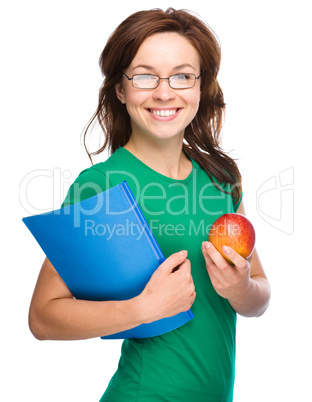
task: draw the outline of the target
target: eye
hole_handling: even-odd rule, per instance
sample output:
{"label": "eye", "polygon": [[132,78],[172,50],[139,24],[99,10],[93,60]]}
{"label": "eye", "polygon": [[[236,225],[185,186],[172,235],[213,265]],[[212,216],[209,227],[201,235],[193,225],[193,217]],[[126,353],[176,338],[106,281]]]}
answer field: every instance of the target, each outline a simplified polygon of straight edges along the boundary
{"label": "eye", "polygon": [[157,87],[158,78],[159,77],[154,75],[148,74],[139,74],[133,76],[133,86],[137,88],[144,89],[152,89]]}
{"label": "eye", "polygon": [[156,76],[150,74],[137,74],[139,75],[135,75],[135,79],[139,81],[152,81],[150,80],[154,81],[155,80],[155,76],[156,78],[157,80],[157,77]]}
{"label": "eye", "polygon": [[181,73],[174,75],[172,78],[179,81],[186,81],[193,78],[191,74],[185,73]]}

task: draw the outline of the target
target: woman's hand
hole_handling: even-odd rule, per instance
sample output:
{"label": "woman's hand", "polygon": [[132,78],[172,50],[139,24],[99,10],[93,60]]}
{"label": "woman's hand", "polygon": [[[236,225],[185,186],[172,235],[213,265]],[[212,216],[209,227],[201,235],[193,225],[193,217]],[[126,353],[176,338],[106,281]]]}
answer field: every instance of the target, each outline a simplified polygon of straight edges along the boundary
{"label": "woman's hand", "polygon": [[207,270],[214,288],[219,295],[227,299],[235,311],[240,314],[247,317],[253,317],[262,315],[268,307],[271,293],[271,289],[263,269],[258,255],[256,250],[254,250],[251,258],[246,260],[237,253],[231,247],[224,247],[223,250],[228,257],[234,264],[234,266],[230,265],[226,260],[215,248],[210,242],[203,242],[202,247],[203,255],[205,259]]}
{"label": "woman's hand", "polygon": [[195,299],[196,295],[195,289],[191,273],[191,266],[190,262],[187,258],[187,251],[182,251],[172,255],[161,264],[154,273],[141,294],[139,295],[143,322],[148,323],[162,318],[169,317],[190,309]]}
{"label": "woman's hand", "polygon": [[223,251],[234,264],[234,266],[228,263],[226,260],[216,249],[210,242],[203,242],[202,247],[203,255],[205,259],[207,270],[212,284],[217,293],[221,296],[231,301],[234,301],[239,303],[245,300],[253,290],[253,285],[250,276],[250,262],[241,256],[231,248],[227,246],[223,248]]}

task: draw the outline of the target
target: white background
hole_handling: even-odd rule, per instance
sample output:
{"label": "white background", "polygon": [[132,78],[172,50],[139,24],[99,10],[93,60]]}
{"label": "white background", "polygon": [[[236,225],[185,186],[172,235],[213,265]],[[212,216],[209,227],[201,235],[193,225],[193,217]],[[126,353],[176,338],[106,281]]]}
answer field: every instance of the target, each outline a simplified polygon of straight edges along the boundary
{"label": "white background", "polygon": [[311,240],[310,185],[309,181],[311,82],[311,30],[309,1],[265,0],[260,2],[236,0],[151,1],[121,2],[57,0],[51,1],[7,1],[1,11],[1,68],[0,85],[1,107],[1,186],[1,358],[2,374],[0,397],[1,401],[98,401],[117,365],[121,341],[102,341],[98,339],[72,342],[39,342],[29,333],[27,321],[28,308],[35,283],[44,255],[21,221],[22,217],[59,207],[67,187],[89,163],[80,141],[81,132],[96,108],[98,92],[102,79],[97,62],[108,36],[122,20],[135,11],[157,7],[189,8],[206,20],[219,37],[223,53],[220,80],[227,105],[226,122],[224,126],[224,146],[226,150],[234,150],[231,155],[238,158],[244,181],[244,200],[248,216],[254,224],[257,234],[257,247],[273,290],[271,307],[263,317],[248,319],[239,317],[237,333],[237,357],[235,402],[310,401],[311,361]]}

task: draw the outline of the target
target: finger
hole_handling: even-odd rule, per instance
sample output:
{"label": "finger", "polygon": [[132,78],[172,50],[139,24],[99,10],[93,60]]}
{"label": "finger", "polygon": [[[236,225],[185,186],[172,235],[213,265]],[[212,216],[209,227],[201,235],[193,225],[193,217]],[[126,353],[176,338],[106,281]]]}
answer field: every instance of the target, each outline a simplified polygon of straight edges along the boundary
{"label": "finger", "polygon": [[188,252],[186,250],[182,250],[182,251],[175,253],[171,255],[159,266],[158,270],[168,274],[172,273],[173,270],[176,269],[186,260]]}
{"label": "finger", "polygon": [[193,280],[191,272],[191,264],[189,260],[187,258],[185,261],[172,271],[172,275],[173,274],[181,279],[180,280],[186,281],[185,282],[186,284],[193,283]]}
{"label": "finger", "polygon": [[230,264],[219,252],[212,244],[208,244],[208,248],[205,249],[206,252],[210,257],[213,262],[209,265],[207,265],[207,270],[212,284],[217,293],[223,297],[226,297],[227,293],[224,293],[224,289],[227,289],[230,285],[236,281],[238,275],[238,271],[235,266],[230,265]]}
{"label": "finger", "polygon": [[214,264],[214,263],[210,256],[209,257],[208,248],[206,244],[208,242],[203,242],[202,245],[202,249],[203,255],[205,259],[207,267],[213,264]]}
{"label": "finger", "polygon": [[[206,263],[206,266],[210,279],[212,283],[215,288],[219,286],[219,284],[223,282],[224,278],[224,274],[225,272],[223,267],[222,266],[222,270],[217,266],[215,262],[210,255],[212,246],[211,243],[205,242],[204,241],[202,245],[203,253]],[[222,260],[227,269],[228,268],[226,260],[223,258]],[[217,249],[216,251],[215,249],[216,253],[218,253]]]}
{"label": "finger", "polygon": [[244,258],[233,249],[231,247],[227,246],[223,246],[223,251],[226,256],[230,259],[238,270],[243,270],[247,268],[247,260]]}
{"label": "finger", "polygon": [[[207,254],[209,255],[213,263],[207,266],[207,269],[210,276],[214,276],[221,284],[224,280],[231,281],[236,278],[239,271],[246,268],[247,261],[232,249],[228,247],[223,251],[227,258],[232,261],[234,265],[227,261],[224,257],[211,243],[207,242],[206,249]],[[239,269],[235,264],[238,259]],[[234,261],[231,259],[234,258]]]}
{"label": "finger", "polygon": [[189,308],[191,308],[195,300],[196,296],[196,293],[195,290],[191,297],[190,306]]}
{"label": "finger", "polygon": [[210,259],[208,267],[213,267],[211,266],[216,265],[218,269],[225,270],[233,267],[227,262],[227,261],[221,254],[213,245],[212,243],[208,242],[204,242],[204,248],[206,255]]}

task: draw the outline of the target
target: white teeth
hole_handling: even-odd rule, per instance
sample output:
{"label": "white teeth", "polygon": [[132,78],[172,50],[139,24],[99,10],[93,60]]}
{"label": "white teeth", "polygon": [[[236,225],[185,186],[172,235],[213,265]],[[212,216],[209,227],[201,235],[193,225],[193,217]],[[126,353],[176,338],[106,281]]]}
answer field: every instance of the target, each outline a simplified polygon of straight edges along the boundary
{"label": "white teeth", "polygon": [[151,112],[155,115],[163,117],[167,117],[173,115],[177,112],[177,109],[171,110],[155,110],[151,109]]}

